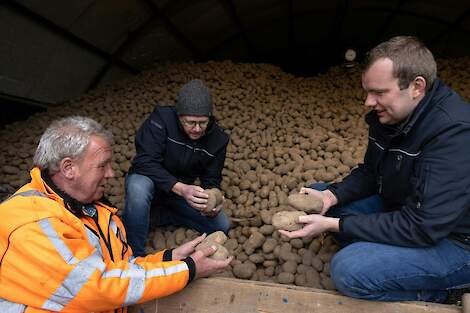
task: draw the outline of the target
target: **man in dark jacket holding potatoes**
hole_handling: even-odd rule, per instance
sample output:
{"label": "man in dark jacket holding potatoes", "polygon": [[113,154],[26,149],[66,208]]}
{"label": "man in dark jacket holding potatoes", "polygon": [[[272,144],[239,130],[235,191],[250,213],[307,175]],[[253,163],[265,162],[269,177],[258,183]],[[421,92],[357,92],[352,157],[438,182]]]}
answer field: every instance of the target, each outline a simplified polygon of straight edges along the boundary
{"label": "man in dark jacket holding potatoes", "polygon": [[470,105],[436,77],[436,63],[432,54],[420,41],[413,37],[399,36],[380,44],[369,52],[362,78],[362,85],[366,94],[365,105],[372,110],[366,117],[369,128],[369,141],[364,161],[341,182],[322,186],[318,184],[305,188],[300,191],[322,197],[324,204],[322,214],[301,217],[298,221],[305,224],[303,229],[294,232],[280,231],[291,238],[319,234],[326,231],[334,232],[337,239],[344,248],[335,255],[331,264],[331,276],[339,292],[352,297],[384,301],[415,300],[444,302],[451,290],[470,286]]}
{"label": "man in dark jacket holding potatoes", "polygon": [[[216,122],[212,114],[212,98],[209,90],[201,80],[192,80],[183,86],[178,94],[175,106],[156,106],[149,118],[145,121],[136,134],[136,154],[125,183],[126,195],[123,221],[127,230],[128,239],[135,255],[145,255],[145,244],[149,229],[151,208],[153,208],[159,225],[173,224],[186,226],[203,233],[209,233],[220,230],[227,233],[231,223],[221,209],[223,202],[208,213],[206,210],[208,195],[205,189],[212,188],[220,188],[222,174],[229,137]],[[200,186],[194,184],[197,178],[200,182]]]}

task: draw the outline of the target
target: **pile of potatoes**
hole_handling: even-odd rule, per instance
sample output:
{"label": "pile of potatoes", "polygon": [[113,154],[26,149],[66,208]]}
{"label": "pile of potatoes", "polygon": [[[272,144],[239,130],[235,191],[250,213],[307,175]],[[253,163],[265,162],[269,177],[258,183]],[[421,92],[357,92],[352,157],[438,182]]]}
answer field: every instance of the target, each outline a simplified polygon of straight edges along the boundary
{"label": "pile of potatoes", "polygon": [[[237,64],[227,61],[221,62],[169,64],[145,72],[133,78],[91,91],[79,98],[30,117],[27,121],[10,124],[0,131],[0,200],[28,181],[34,152],[40,136],[53,119],[71,115],[84,115],[94,118],[112,131],[115,137],[113,166],[116,176],[108,181],[107,196],[120,209],[124,204],[124,177],[135,154],[134,139],[136,130],[158,102],[164,105],[172,104],[180,87],[190,79],[197,78],[204,80],[212,91],[215,107],[215,116],[231,138],[224,167],[221,188],[226,200],[224,210],[232,220],[233,227],[223,245],[234,258],[224,276],[328,289],[335,289],[329,275],[329,262],[338,248],[330,236],[289,240],[280,236],[273,225],[273,216],[279,212],[296,210],[288,203],[289,195],[298,193],[300,188],[317,182],[331,182],[339,180],[362,160],[367,142],[367,128],[363,118],[366,111],[363,105],[359,66],[349,68],[338,66],[323,74],[313,77],[297,77],[283,72],[280,68],[265,64]],[[439,62],[440,76],[466,99],[470,101],[470,57]],[[154,230],[148,237],[147,252],[177,246],[198,236],[194,230],[169,226]]]}

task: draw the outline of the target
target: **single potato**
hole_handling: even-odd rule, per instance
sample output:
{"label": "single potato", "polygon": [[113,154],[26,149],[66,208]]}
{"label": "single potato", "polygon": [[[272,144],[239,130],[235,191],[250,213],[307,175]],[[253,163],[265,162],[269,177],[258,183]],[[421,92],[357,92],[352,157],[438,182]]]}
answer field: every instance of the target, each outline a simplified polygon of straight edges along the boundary
{"label": "single potato", "polygon": [[222,193],[219,189],[215,188],[211,188],[213,189],[206,189],[206,193],[207,192],[209,196],[206,209],[204,210],[208,212],[209,212],[214,208],[216,207],[222,202],[223,198]]}
{"label": "single potato", "polygon": [[320,213],[323,207],[323,202],[321,198],[307,194],[293,194],[288,196],[288,204],[295,208],[297,210],[303,211],[309,214],[314,213]]}
{"label": "single potato", "polygon": [[298,230],[302,228],[302,224],[298,223],[298,219],[300,215],[301,216],[306,215],[306,213],[302,211],[282,211],[273,215],[272,220],[272,225],[277,229],[281,229],[285,230],[292,231]]}

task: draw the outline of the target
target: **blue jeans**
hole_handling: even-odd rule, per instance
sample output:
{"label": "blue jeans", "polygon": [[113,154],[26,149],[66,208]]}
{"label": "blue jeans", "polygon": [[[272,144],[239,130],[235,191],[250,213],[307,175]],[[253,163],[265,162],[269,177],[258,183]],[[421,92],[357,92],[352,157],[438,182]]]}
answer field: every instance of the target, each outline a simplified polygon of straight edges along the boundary
{"label": "blue jeans", "polygon": [[199,211],[191,207],[184,198],[173,193],[167,194],[163,192],[156,192],[154,185],[152,180],[146,176],[137,174],[129,174],[125,180],[125,206],[123,214],[123,222],[126,230],[128,242],[132,248],[133,252],[135,256],[145,256],[145,245],[149,231],[150,221],[150,209],[154,208],[158,225],[182,225],[196,230],[201,233],[210,233],[221,230],[227,233],[230,227],[230,221],[222,210],[216,217],[208,217],[201,215]]}
{"label": "blue jeans", "polygon": [[[337,239],[344,248],[337,252],[331,261],[330,274],[338,291],[345,295],[356,298],[384,301],[418,301],[441,302],[446,301],[449,289],[465,288],[470,286],[470,251],[460,247],[450,240],[445,239],[433,247],[413,248],[361,241],[357,239],[338,234]],[[383,204],[379,196],[372,196],[341,207],[330,208],[327,215],[335,217],[366,214],[379,213],[384,211]],[[321,190],[325,190],[328,184],[312,184],[310,188]]]}

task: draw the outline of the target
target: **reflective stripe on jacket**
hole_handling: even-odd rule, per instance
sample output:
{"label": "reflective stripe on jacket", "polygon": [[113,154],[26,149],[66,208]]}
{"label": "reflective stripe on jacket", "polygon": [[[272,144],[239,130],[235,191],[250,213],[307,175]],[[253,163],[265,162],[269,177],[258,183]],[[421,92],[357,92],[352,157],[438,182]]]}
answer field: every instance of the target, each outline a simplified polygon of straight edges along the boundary
{"label": "reflective stripe on jacket", "polygon": [[0,205],[0,312],[126,312],[126,306],[147,301],[174,293],[185,287],[189,278],[188,265],[182,261],[163,261],[163,251],[143,258],[133,258],[131,248],[127,246],[125,231],[115,209],[100,203],[95,204],[98,215],[98,226],[91,217],[78,218],[65,208],[62,199],[49,188],[41,178],[40,170],[36,168],[31,171],[32,181],[23,187]]}

